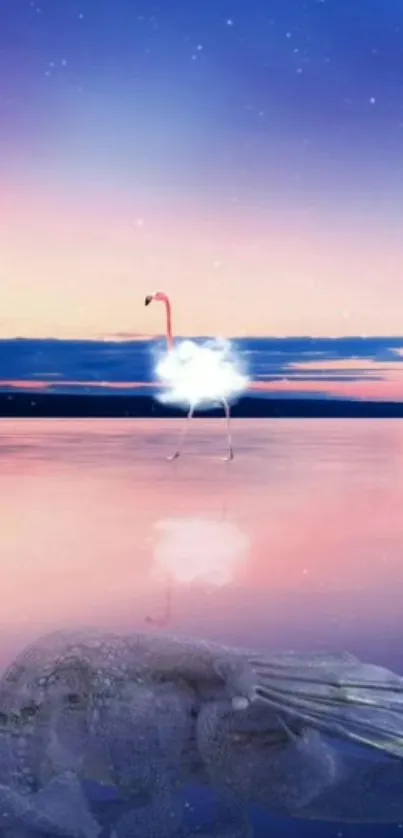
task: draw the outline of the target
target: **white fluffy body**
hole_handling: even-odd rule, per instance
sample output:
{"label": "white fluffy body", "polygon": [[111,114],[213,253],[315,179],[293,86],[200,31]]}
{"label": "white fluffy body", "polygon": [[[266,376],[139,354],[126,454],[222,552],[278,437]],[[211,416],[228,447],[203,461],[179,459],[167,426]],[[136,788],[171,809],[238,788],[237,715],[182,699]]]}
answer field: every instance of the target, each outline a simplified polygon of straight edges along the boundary
{"label": "white fluffy body", "polygon": [[154,557],[156,574],[164,579],[168,575],[180,584],[202,583],[217,587],[223,587],[232,583],[235,575],[247,558],[249,549],[249,540],[245,533],[231,521],[204,516],[164,518],[155,523]]}
{"label": "white fluffy body", "polygon": [[174,347],[157,356],[155,371],[157,379],[163,388],[157,397],[160,402],[180,405],[184,407],[216,407],[225,399],[229,404],[235,401],[247,388],[250,380],[247,374],[242,360],[230,341],[225,339],[213,339],[199,343],[191,339],[177,340]]}

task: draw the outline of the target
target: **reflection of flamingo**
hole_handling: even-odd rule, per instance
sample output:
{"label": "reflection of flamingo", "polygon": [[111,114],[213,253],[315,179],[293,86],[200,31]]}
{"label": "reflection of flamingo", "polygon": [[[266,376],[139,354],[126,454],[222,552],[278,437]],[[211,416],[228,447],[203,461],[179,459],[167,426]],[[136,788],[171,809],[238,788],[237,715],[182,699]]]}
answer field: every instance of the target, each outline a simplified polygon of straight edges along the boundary
{"label": "reflection of flamingo", "polygon": [[163,628],[170,625],[172,616],[172,589],[171,580],[169,576],[166,581],[165,598],[164,609],[160,617],[154,617],[147,615],[145,618],[145,622],[150,625],[152,625],[157,628]]}
{"label": "reflection of flamingo", "polygon": [[[211,579],[212,564],[216,567],[224,563],[228,571],[228,558],[232,556],[230,564],[236,565],[247,556],[248,543],[241,529],[227,520],[227,498],[225,492],[222,499],[221,514],[214,521],[214,516],[198,518],[158,520],[154,525],[161,537],[154,544],[154,557],[155,567],[165,573],[164,598],[160,616],[156,617],[145,615],[145,622],[159,629],[172,625],[174,592],[174,580],[180,584],[192,582],[192,577],[183,579],[177,562],[184,549],[187,554],[190,566],[194,565],[199,544],[207,542],[209,560],[207,570],[208,581],[213,584],[226,584],[229,580],[225,578],[225,568],[220,580],[216,570]],[[203,560],[195,577],[203,577]],[[225,484],[227,484],[230,472],[226,471]],[[203,538],[199,537],[202,529]]]}
{"label": "reflection of flamingo", "polygon": [[216,339],[201,344],[190,340],[182,341],[176,345],[173,340],[171,306],[170,300],[166,293],[159,291],[145,297],[145,305],[148,306],[153,300],[162,302],[165,306],[166,316],[166,333],[168,352],[156,369],[161,380],[169,387],[168,394],[162,399],[184,404],[188,407],[187,420],[174,453],[169,459],[176,459],[180,455],[188,430],[189,422],[198,406],[213,407],[221,403],[225,412],[228,446],[227,460],[232,460],[234,456],[230,423],[230,399],[240,395],[247,388],[248,378],[241,371],[239,362],[232,352],[229,342]]}

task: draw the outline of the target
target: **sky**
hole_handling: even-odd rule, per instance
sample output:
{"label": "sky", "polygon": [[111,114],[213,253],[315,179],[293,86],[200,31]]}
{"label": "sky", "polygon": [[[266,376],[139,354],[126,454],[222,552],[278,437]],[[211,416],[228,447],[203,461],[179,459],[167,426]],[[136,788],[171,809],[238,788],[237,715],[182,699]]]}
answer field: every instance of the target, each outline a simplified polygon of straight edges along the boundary
{"label": "sky", "polygon": [[[247,372],[249,379],[245,393],[257,397],[296,397],[393,401],[403,401],[403,338],[260,338],[236,339],[234,346],[238,361]],[[159,397],[166,391],[156,372],[156,365],[165,351],[165,340],[105,340],[16,339],[0,340],[0,393],[7,393],[7,400],[13,401],[13,393],[18,389],[30,393],[29,404],[36,410],[35,393],[126,395],[153,395]],[[27,400],[25,410],[30,410]]]}
{"label": "sky", "polygon": [[162,287],[173,297],[175,331],[183,335],[400,335],[403,304],[401,221],[403,205],[403,6],[399,0],[152,0],[0,0],[0,337],[96,338],[118,334],[160,334],[164,327],[161,307],[143,308],[144,295]]}

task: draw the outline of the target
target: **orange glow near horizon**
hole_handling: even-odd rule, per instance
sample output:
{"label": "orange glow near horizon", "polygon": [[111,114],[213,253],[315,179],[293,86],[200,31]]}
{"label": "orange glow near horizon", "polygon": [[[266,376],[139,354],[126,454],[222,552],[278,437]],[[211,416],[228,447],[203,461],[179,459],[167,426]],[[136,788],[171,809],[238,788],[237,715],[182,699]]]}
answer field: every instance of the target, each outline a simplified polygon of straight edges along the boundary
{"label": "orange glow near horizon", "polygon": [[175,330],[178,334],[240,336],[298,334],[340,336],[348,334],[399,334],[401,329],[403,253],[396,234],[384,226],[372,237],[364,219],[350,229],[347,218],[330,217],[305,218],[270,206],[263,214],[232,208],[194,206],[178,201],[170,207],[139,195],[131,200],[119,192],[103,194],[68,191],[53,192],[32,183],[18,189],[4,188],[0,212],[3,283],[0,336],[65,337],[94,337],[104,334],[132,333],[161,334],[164,330],[162,309],[144,310],[144,294],[161,286],[172,296]]}

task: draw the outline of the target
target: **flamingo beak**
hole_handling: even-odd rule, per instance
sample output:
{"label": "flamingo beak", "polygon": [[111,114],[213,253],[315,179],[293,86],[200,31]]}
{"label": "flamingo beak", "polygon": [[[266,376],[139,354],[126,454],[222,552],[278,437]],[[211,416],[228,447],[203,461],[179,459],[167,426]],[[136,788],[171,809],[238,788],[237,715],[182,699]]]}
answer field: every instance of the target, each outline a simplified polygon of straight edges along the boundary
{"label": "flamingo beak", "polygon": [[149,295],[145,297],[145,306],[148,306],[152,301],[153,297],[150,295]]}

